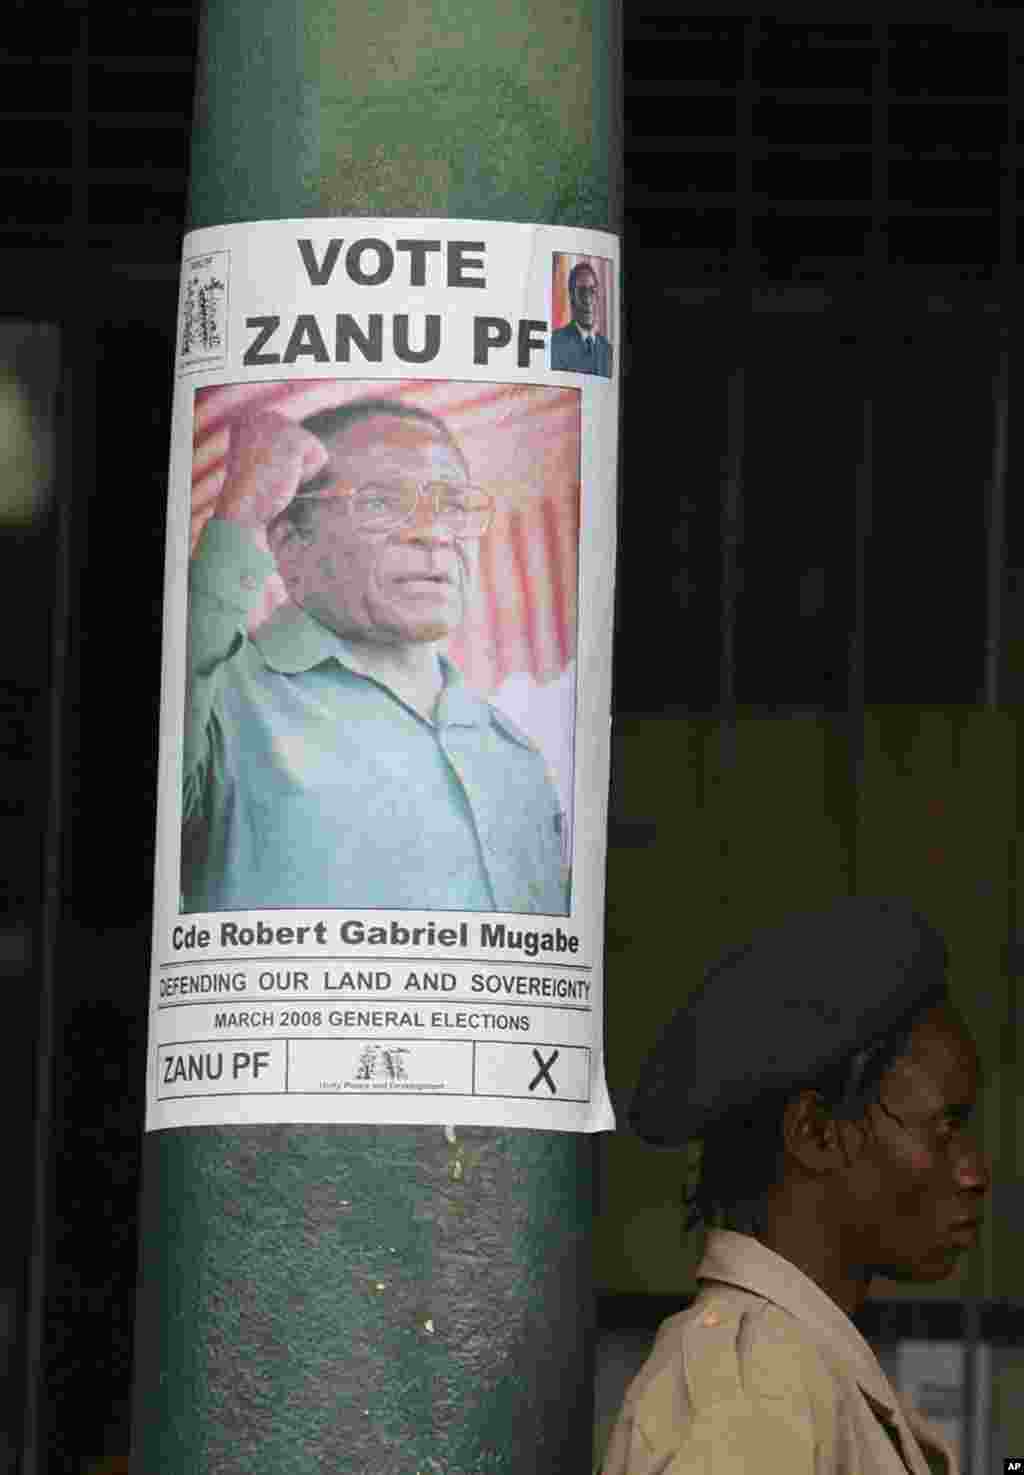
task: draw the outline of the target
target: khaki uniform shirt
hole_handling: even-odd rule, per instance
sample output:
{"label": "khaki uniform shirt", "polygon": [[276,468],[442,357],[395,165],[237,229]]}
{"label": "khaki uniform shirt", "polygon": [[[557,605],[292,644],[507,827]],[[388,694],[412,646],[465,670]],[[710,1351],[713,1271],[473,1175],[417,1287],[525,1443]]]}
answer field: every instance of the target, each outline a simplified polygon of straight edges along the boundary
{"label": "khaki uniform shirt", "polygon": [[749,1236],[712,1230],[696,1277],[703,1284],[693,1306],[662,1323],[650,1356],[628,1390],[604,1460],[605,1475],[788,1475],[959,1475],[953,1448],[920,1414],[902,1406],[870,1348],[844,1312],[799,1269]]}

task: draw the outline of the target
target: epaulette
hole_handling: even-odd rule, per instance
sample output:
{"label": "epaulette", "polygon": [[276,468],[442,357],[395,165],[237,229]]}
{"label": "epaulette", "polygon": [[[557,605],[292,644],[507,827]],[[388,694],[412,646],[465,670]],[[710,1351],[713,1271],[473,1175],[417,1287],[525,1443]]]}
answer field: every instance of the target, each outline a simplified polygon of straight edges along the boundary
{"label": "epaulette", "polygon": [[731,1401],[740,1397],[744,1391],[737,1343],[742,1312],[717,1305],[712,1302],[690,1321],[683,1332],[685,1377],[689,1397],[694,1410],[706,1409],[722,1401]]}

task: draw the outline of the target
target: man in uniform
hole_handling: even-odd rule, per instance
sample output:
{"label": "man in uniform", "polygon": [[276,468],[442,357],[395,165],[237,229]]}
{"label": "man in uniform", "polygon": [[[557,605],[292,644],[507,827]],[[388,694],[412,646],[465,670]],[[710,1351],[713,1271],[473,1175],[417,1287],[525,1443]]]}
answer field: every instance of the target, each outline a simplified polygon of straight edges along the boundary
{"label": "man in uniform", "polygon": [[690,1225],[701,1219],[710,1227],[694,1305],[662,1324],[650,1357],[628,1390],[604,1463],[605,1475],[907,1475],[956,1475],[955,1453],[923,1417],[903,1405],[852,1320],[875,1275],[911,1283],[934,1283],[948,1276],[975,1240],[989,1181],[987,1164],[965,1129],[978,1089],[979,1064],[974,1044],[945,993],[946,950],[942,939],[918,914],[898,903],[847,899],[824,914],[800,917],[725,957],[668,1025],[648,1060],[628,1113],[634,1130],[649,1144],[679,1148],[698,1138],[704,1147]]}
{"label": "man in uniform", "polygon": [[612,372],[612,351],[610,341],[597,330],[600,305],[600,287],[596,273],[588,263],[580,262],[570,270],[568,285],[572,321],[553,333],[551,339],[551,368],[555,370],[594,374],[610,377]]}
{"label": "man in uniform", "polygon": [[[567,913],[560,804],[541,754],[513,722],[469,691],[444,653],[444,643],[462,621],[473,579],[477,546],[493,515],[491,497],[471,484],[464,456],[442,420],[394,400],[365,400],[311,416],[300,425],[266,412],[241,421],[232,430],[224,485],[191,564],[183,814],[182,898],[185,911],[325,906]],[[250,636],[247,618],[275,564],[291,598]]]}

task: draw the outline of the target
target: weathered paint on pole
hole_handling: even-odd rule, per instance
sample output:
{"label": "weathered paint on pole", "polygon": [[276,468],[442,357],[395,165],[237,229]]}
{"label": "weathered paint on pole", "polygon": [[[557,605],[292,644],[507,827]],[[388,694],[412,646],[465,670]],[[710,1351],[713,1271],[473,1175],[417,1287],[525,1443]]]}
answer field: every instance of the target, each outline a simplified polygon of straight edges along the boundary
{"label": "weathered paint on pole", "polygon": [[[439,1125],[432,1127],[277,1126],[211,1127],[149,1133],[145,1144],[132,1468],[136,1475],[344,1475],[490,1475],[589,1470],[592,1416],[590,1229],[593,1206],[593,1143],[579,1134]],[[619,229],[618,15],[610,0],[498,3],[491,0],[381,0],[368,8],[301,0],[210,0],[201,36],[189,226],[292,217],[415,215]]]}

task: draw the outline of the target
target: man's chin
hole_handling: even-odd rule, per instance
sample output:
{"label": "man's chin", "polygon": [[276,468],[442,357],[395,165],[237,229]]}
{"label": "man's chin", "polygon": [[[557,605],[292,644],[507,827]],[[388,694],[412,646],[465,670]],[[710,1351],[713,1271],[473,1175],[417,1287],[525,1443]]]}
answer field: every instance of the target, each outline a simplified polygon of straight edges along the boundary
{"label": "man's chin", "polygon": [[874,1269],[871,1274],[898,1284],[925,1284],[938,1283],[947,1279],[957,1270],[961,1254],[955,1248],[938,1252],[934,1257],[911,1265],[879,1267]]}
{"label": "man's chin", "polygon": [[403,632],[403,639],[410,644],[433,644],[446,640],[454,633],[453,627],[447,623],[437,622],[430,624],[419,625],[412,629]]}
{"label": "man's chin", "polygon": [[396,620],[385,625],[381,624],[377,627],[376,638],[383,643],[413,646],[435,644],[442,642],[454,635],[458,627],[456,623],[441,616],[431,618],[422,618],[414,620]]}

